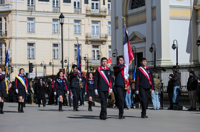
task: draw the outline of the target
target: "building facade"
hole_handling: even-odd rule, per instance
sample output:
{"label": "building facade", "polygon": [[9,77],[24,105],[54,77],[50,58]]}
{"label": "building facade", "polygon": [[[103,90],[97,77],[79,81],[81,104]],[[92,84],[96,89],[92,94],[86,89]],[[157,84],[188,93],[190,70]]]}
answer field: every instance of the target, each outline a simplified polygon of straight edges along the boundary
{"label": "building facade", "polygon": [[[172,70],[175,65],[176,67],[176,50],[172,50],[172,44],[178,44],[178,62],[179,70],[181,74],[181,84],[184,88],[186,86],[188,77],[189,75],[188,71],[192,69],[199,73],[200,57],[200,48],[196,44],[199,34],[200,30],[199,23],[199,8],[200,0],[112,0],[112,9],[111,13],[112,27],[112,51],[117,50],[119,55],[123,54],[123,24],[126,24],[131,46],[135,46],[136,50],[135,58],[136,60],[136,65],[139,66],[139,59],[143,57],[147,58],[149,67],[153,69],[154,63],[154,54],[149,51],[149,50],[153,42],[156,46],[156,61],[157,71],[163,80],[164,86],[166,86],[168,81],[168,77]],[[116,58],[113,58],[112,65],[116,65]],[[134,67],[134,62],[131,68],[130,66],[130,72]],[[162,68],[166,69],[165,73]],[[126,18],[123,20],[122,16]]]}
{"label": "building facade", "polygon": [[5,64],[5,53],[8,48],[10,49],[10,64],[14,70],[10,75],[12,81],[17,74],[22,66],[27,74],[29,71],[28,66],[29,62],[35,65],[30,77],[34,77],[36,73],[37,76],[56,75],[61,66],[61,32],[59,18],[61,12],[65,15],[63,29],[65,70],[70,71],[72,64],[76,64],[77,52],[77,42],[75,37],[78,37],[78,41],[80,45],[82,62],[82,71],[86,71],[87,69],[84,58],[87,57],[88,61],[88,69],[91,70],[90,65],[94,70],[100,63],[98,55],[100,56],[111,57],[111,4],[110,0],[6,0],[1,0],[0,9],[0,36],[0,63],[3,68]]}

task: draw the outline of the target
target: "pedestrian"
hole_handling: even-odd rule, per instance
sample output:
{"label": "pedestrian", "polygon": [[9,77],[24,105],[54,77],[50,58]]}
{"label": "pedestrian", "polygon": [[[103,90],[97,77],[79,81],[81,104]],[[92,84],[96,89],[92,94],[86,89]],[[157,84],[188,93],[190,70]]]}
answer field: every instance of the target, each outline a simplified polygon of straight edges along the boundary
{"label": "pedestrian", "polygon": [[95,98],[95,92],[94,83],[93,74],[91,73],[88,74],[88,79],[86,80],[85,89],[85,95],[87,95],[89,99],[88,104],[88,111],[92,111],[93,99],[94,96]]}
{"label": "pedestrian", "polygon": [[198,78],[195,74],[194,71],[190,71],[189,74],[189,76],[187,84],[187,88],[189,96],[191,107],[187,110],[190,111],[196,111],[196,97],[197,91],[196,93],[197,83]]}
{"label": "pedestrian", "polygon": [[149,92],[151,88],[152,92],[154,92],[154,82],[151,70],[147,67],[147,62],[146,58],[143,58],[140,60],[141,66],[137,69],[136,74],[136,80],[135,84],[136,88],[136,94],[139,94],[140,95],[140,99],[142,107],[141,118],[148,118],[148,116],[146,114],[146,110],[148,102]]}
{"label": "pedestrian", "polygon": [[131,83],[132,81],[131,86],[131,94],[132,92],[131,97],[131,108],[134,109],[134,105],[135,97],[135,80],[131,79]]}
{"label": "pedestrian", "polygon": [[125,109],[130,110],[131,108],[132,101],[131,97],[131,93],[132,95],[131,90],[131,76],[129,76],[129,79],[128,77],[130,85],[126,91],[126,95],[125,99],[126,105],[127,108]]}
{"label": "pedestrian", "polygon": [[172,80],[174,81],[173,96],[173,104],[178,105],[179,101],[178,100],[178,93],[180,89],[181,84],[180,81],[180,75],[177,70],[178,69],[173,69],[174,78],[173,76]]}
{"label": "pedestrian", "polygon": [[173,76],[175,75],[171,74],[170,73],[169,78],[167,89],[168,97],[170,105],[170,108],[169,106],[168,110],[172,110],[173,108],[173,95],[174,81],[171,79],[175,77]]}
{"label": "pedestrian", "polygon": [[36,88],[37,90],[36,89],[37,93],[38,105],[39,108],[42,100],[43,106],[44,108],[45,106],[45,101],[46,103],[45,98],[46,88],[44,82],[43,84],[43,80],[41,77],[38,81]]}
{"label": "pedestrian", "polygon": [[152,96],[153,108],[155,110],[159,110],[159,103],[160,105],[159,98],[159,93],[158,93],[160,86],[160,80],[158,79],[158,75],[159,74],[155,73],[154,72],[153,77],[155,89],[154,93],[153,91],[151,95]]}
{"label": "pedestrian", "polygon": [[5,84],[6,86],[5,82],[5,78],[6,76],[2,74],[2,68],[0,68],[0,114],[4,114],[3,110],[4,104],[4,99],[6,96],[6,87]]}
{"label": "pedestrian", "polygon": [[64,73],[63,71],[59,71],[57,75],[57,76],[54,87],[54,95],[57,95],[59,98],[59,108],[58,110],[62,112],[63,111],[62,107],[63,103],[63,99],[65,95],[65,94],[69,93],[68,88],[68,84],[66,78],[64,77]]}
{"label": "pedestrian", "polygon": [[28,81],[25,75],[24,74],[24,70],[22,67],[19,71],[18,77],[17,75],[15,80],[16,86],[16,92],[18,95],[19,100],[18,101],[18,112],[20,113],[24,113],[24,112],[23,108],[25,103],[24,103],[26,95],[27,92],[28,94]]}
{"label": "pedestrian", "polygon": [[30,82],[30,104],[36,104],[34,102],[34,98],[35,88],[35,86],[36,88],[35,83],[33,78]]}
{"label": "pedestrian", "polygon": [[[112,79],[111,71],[107,66],[107,59],[108,58],[105,57],[101,58],[101,66],[97,68],[96,72],[95,73],[95,89],[99,88],[98,89],[98,93],[100,98],[101,104],[101,106],[100,119],[105,120],[107,119],[107,104],[108,92],[112,93],[112,86],[111,77]],[[96,91],[95,93],[97,94],[97,90],[94,91]]]}
{"label": "pedestrian", "polygon": [[198,97],[199,107],[199,112],[200,110],[200,74],[199,72],[198,77],[197,90]]}
{"label": "pedestrian", "polygon": [[78,102],[80,94],[80,88],[79,84],[80,78],[78,74],[79,74],[79,71],[77,69],[77,65],[73,65],[72,68],[73,70],[70,74],[70,80],[71,90],[73,94],[73,111],[79,111],[78,108]]}
{"label": "pedestrian", "polygon": [[52,100],[51,102],[52,87],[51,80],[49,77],[47,84],[47,93],[49,101],[48,99],[48,105],[51,105]]}

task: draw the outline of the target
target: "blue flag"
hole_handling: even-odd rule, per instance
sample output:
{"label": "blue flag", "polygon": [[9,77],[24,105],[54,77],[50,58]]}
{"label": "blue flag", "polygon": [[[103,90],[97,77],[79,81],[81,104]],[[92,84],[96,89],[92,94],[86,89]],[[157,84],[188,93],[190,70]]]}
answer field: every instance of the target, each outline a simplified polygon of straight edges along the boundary
{"label": "blue flag", "polygon": [[81,71],[81,59],[79,47],[79,43],[77,43],[77,68],[78,66],[80,73]]}
{"label": "blue flag", "polygon": [[6,55],[5,63],[6,75],[8,72],[9,60],[9,50],[8,48]]}
{"label": "blue flag", "polygon": [[136,71],[136,65],[134,69],[133,78],[133,79],[135,83]]}

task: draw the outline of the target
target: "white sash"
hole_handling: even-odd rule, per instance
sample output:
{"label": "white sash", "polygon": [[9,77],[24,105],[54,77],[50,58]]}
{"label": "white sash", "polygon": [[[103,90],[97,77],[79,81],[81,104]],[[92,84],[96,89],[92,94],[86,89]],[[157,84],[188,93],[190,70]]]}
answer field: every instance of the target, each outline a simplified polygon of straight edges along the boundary
{"label": "white sash", "polygon": [[141,66],[139,67],[143,70],[143,74],[144,72],[148,78],[149,82],[150,80],[150,79],[149,75],[145,69]]}

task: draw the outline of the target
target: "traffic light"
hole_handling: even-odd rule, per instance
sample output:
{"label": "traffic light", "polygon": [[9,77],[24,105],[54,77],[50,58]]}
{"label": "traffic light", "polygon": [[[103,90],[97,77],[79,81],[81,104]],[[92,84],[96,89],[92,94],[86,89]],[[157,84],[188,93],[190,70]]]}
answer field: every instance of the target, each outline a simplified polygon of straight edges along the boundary
{"label": "traffic light", "polygon": [[34,69],[33,63],[29,63],[29,73],[32,73],[33,71],[33,67]]}
{"label": "traffic light", "polygon": [[11,67],[11,73],[15,72],[14,71],[14,67]]}

